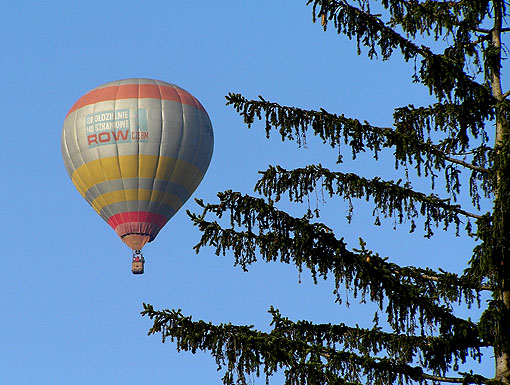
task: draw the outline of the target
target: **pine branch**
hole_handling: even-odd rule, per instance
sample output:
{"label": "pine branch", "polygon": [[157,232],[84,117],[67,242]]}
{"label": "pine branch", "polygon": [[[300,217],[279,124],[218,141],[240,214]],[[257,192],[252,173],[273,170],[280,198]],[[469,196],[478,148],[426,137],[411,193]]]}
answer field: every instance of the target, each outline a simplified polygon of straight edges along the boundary
{"label": "pine branch", "polygon": [[[422,57],[421,66],[415,75],[415,79],[429,88],[441,102],[445,99],[458,101],[477,100],[484,109],[495,104],[488,87],[477,83],[463,71],[465,56],[465,51],[458,52],[450,50],[441,55],[435,54],[428,47],[416,45],[410,40],[403,37],[379,18],[349,4],[345,1],[323,0],[309,0],[307,4],[313,3],[314,22],[316,15],[326,15],[324,28],[327,28],[327,20],[333,20],[337,33],[346,35],[349,39],[356,38],[359,54],[361,50],[361,45],[368,47],[368,57],[372,58],[377,55],[377,47],[380,51],[383,60],[389,59],[395,49],[399,48],[405,61]],[[469,41],[469,35],[458,33],[456,35],[462,35],[461,47]]]}
{"label": "pine branch", "polygon": [[[282,139],[295,140],[300,144],[306,143],[306,131],[308,127],[312,128],[314,135],[319,137],[333,148],[339,148],[342,142],[351,147],[353,157],[369,148],[376,157],[382,148],[396,146],[398,152],[411,151],[408,155],[409,159],[421,164],[421,155],[425,154],[435,157],[434,161],[430,161],[429,170],[433,165],[439,170],[445,160],[457,163],[457,161],[447,157],[440,149],[438,145],[434,145],[415,132],[405,129],[392,130],[392,128],[372,126],[367,122],[362,123],[358,120],[330,113],[322,109],[318,111],[300,109],[296,107],[283,106],[275,102],[268,102],[259,95],[259,100],[250,100],[239,94],[229,93],[226,97],[228,105],[232,105],[250,128],[256,118],[262,121],[262,115],[265,115],[266,133],[269,138],[272,126],[278,129]],[[398,122],[399,127],[412,118],[417,118],[416,114],[403,116],[403,109],[399,109]],[[465,162],[462,165],[476,172],[489,173],[489,169]],[[406,160],[402,156],[396,160]],[[341,162],[342,158],[340,153],[338,161]]]}
{"label": "pine branch", "polygon": [[466,151],[470,146],[470,140],[475,139],[481,140],[483,149],[489,139],[486,130],[486,122],[494,119],[495,115],[493,106],[486,110],[482,110],[478,104],[474,101],[466,101],[461,104],[443,103],[437,103],[432,106],[415,108],[413,105],[397,108],[394,113],[395,131],[405,135],[415,135],[416,139],[425,142],[431,142],[431,131],[447,133],[446,141],[448,152]]}
{"label": "pine branch", "polygon": [[471,330],[471,334],[457,335],[448,335],[433,337],[418,336],[406,334],[387,333],[375,326],[371,329],[363,329],[358,326],[350,327],[343,324],[315,324],[308,321],[301,321],[293,322],[281,316],[280,312],[271,307],[269,311],[273,317],[271,324],[276,332],[285,337],[311,344],[333,347],[340,345],[346,350],[355,351],[364,356],[378,356],[383,352],[387,356],[400,363],[412,363],[418,361],[420,365],[429,370],[438,370],[445,372],[451,370],[451,363],[465,362],[468,356],[475,360],[479,360],[482,356],[479,348],[487,345],[477,336],[477,330]]}
{"label": "pine branch", "polygon": [[464,383],[462,384],[469,383],[477,384],[484,383],[488,383],[489,379],[479,375],[475,376],[472,375],[459,378],[448,377],[431,375],[423,373],[423,378],[427,380],[431,380],[435,382],[459,383]]}
{"label": "pine branch", "polygon": [[[418,54],[420,49],[414,44],[400,35],[390,28],[386,27],[383,21],[376,16],[365,11],[352,6],[345,1],[323,0],[308,0],[307,5],[313,3],[313,12],[314,22],[317,14],[327,16],[323,20],[323,27],[326,29],[329,20],[333,20],[338,33],[346,35],[349,39],[356,38],[358,49],[358,54],[360,54],[362,44],[369,48],[368,55],[371,58],[377,55],[376,47],[379,46],[384,61],[388,59],[395,48],[399,48],[406,62]],[[317,13],[317,7],[321,8]]]}
{"label": "pine branch", "polygon": [[461,222],[457,215],[458,214],[481,220],[482,216],[462,210],[459,205],[452,205],[448,199],[441,199],[434,195],[428,195],[414,190],[407,185],[401,186],[399,181],[384,181],[377,177],[370,180],[351,173],[332,172],[320,166],[310,165],[306,167],[288,171],[279,166],[275,167],[271,166],[265,171],[261,172],[262,176],[255,186],[257,192],[269,198],[274,197],[277,202],[281,197],[281,195],[287,193],[290,200],[296,202],[303,202],[303,198],[309,198],[312,193],[326,193],[330,197],[337,196],[342,197],[349,202],[349,209],[347,217],[350,221],[353,211],[352,198],[363,199],[373,199],[375,206],[376,224],[379,224],[379,211],[387,217],[395,217],[399,224],[408,219],[411,223],[411,232],[416,228],[415,218],[424,217],[424,227],[427,237],[433,235],[431,224],[435,223],[436,228],[442,221],[445,230],[449,224],[454,223],[458,231]]}
{"label": "pine branch", "polygon": [[[419,110],[409,107],[399,109],[396,115],[397,129],[377,127],[359,121],[323,111],[304,110],[294,107],[281,106],[277,103],[265,101],[261,96],[259,101],[245,99],[242,95],[230,93],[227,97],[227,105],[231,104],[244,119],[250,128],[256,118],[261,119],[264,114],[266,134],[269,137],[273,127],[278,130],[282,139],[296,140],[299,145],[306,142],[306,132],[310,128],[315,136],[319,137],[333,148],[337,148],[339,153],[338,162],[342,162],[342,143],[350,147],[353,159],[360,153],[370,150],[377,161],[379,153],[385,148],[394,148],[395,167],[414,163],[419,176],[423,171],[426,176],[431,175],[431,182],[433,185],[436,171],[444,171],[447,191],[454,195],[459,192],[460,183],[459,178],[460,170],[450,167],[449,163],[458,164],[462,163],[446,154],[443,148],[427,139],[422,131],[432,123],[422,115],[430,115],[432,108]],[[473,158],[478,164],[465,163],[461,164],[472,171],[470,185],[470,190],[475,206],[479,204],[478,185],[480,184],[486,195],[492,191],[491,175],[486,167],[479,166],[489,162],[491,152],[482,145]],[[448,141],[448,151],[456,150],[457,141]],[[436,123],[442,126],[447,121],[445,116]],[[454,106],[446,106],[444,112],[453,110]],[[416,122],[421,122],[421,128]]]}
{"label": "pine branch", "polygon": [[[479,44],[490,40],[491,31],[480,27],[484,20],[491,17],[490,5],[486,2],[464,0],[452,2],[431,0],[421,1],[393,0],[382,0],[383,6],[388,9],[392,20],[387,25],[392,28],[399,26],[407,35],[415,39],[418,34],[422,36],[433,36],[435,41],[442,40],[449,38],[453,39],[453,44],[444,51],[445,57],[453,57],[460,69],[468,62],[475,67],[474,73],[481,73],[483,69],[480,58],[480,54],[484,47],[478,47]],[[472,40],[472,35],[478,32],[484,35],[478,36],[476,40]]]}
{"label": "pine branch", "polygon": [[[216,255],[225,254],[228,249],[234,252],[235,265],[239,265],[245,270],[249,264],[256,262],[258,253],[266,262],[279,260],[283,263],[293,263],[301,271],[304,266],[309,269],[315,282],[319,276],[325,279],[330,273],[334,278],[334,292],[337,297],[337,302],[341,302],[339,287],[342,283],[348,289],[352,289],[355,297],[360,295],[363,300],[368,297],[386,312],[389,324],[397,331],[405,329],[413,331],[417,321],[422,328],[438,324],[442,333],[447,331],[474,327],[472,323],[455,317],[450,309],[438,303],[439,298],[445,298],[448,302],[459,300],[464,296],[467,302],[473,302],[475,286],[479,285],[468,277],[457,278],[453,275],[444,275],[445,279],[444,284],[438,285],[421,277],[425,275],[439,275],[431,270],[403,267],[389,263],[365,248],[365,244],[361,241],[361,249],[352,251],[347,250],[345,243],[337,238],[322,224],[311,224],[307,218],[294,218],[287,214],[274,208],[272,204],[259,199],[228,191],[220,194],[220,205],[205,205],[200,201],[196,201],[205,209],[201,216],[187,212],[202,233],[201,240],[195,247],[197,254],[202,246],[213,246],[216,250]],[[209,222],[204,219],[207,213],[213,213],[221,218],[225,212],[230,212],[231,229],[222,228],[217,222]],[[241,232],[234,229],[239,225],[247,229]]]}
{"label": "pine branch", "polygon": [[[490,170],[494,160],[494,150],[486,145],[488,137],[485,127],[486,121],[494,118],[494,110],[482,111],[475,101],[467,101],[460,105],[445,103],[427,107],[415,108],[411,105],[406,107],[396,109],[394,115],[396,131],[403,135],[415,134],[418,140],[425,141],[438,151],[445,167],[444,172],[444,177],[446,192],[451,194],[455,200],[460,190],[460,170],[452,165],[458,165],[471,170],[469,193],[476,208],[480,209],[480,195],[478,191],[481,187],[485,197],[489,197],[494,191],[493,175]],[[470,149],[470,142],[470,138],[479,138],[483,144],[475,148],[471,148],[473,155],[470,163],[460,160],[449,155],[453,153]],[[448,136],[438,144],[431,144],[431,130],[445,132]],[[429,155],[424,166],[425,176],[430,176],[432,187],[436,177],[433,170],[438,168],[434,163],[434,168],[430,167]],[[409,146],[396,147],[396,157],[403,158],[413,148]],[[417,167],[418,174],[422,171]]]}
{"label": "pine branch", "polygon": [[488,173],[491,171],[483,167],[477,166],[467,162],[445,155],[444,159],[452,163],[457,164],[477,172],[482,173]]}
{"label": "pine branch", "polygon": [[[279,368],[286,367],[285,376],[288,383],[297,385],[314,383],[331,384],[359,384],[363,382],[376,385],[402,384],[410,380],[419,381],[436,377],[424,373],[421,367],[399,362],[386,357],[373,357],[369,355],[360,355],[350,351],[338,350],[332,346],[325,346],[319,342],[307,343],[298,338],[285,336],[278,328],[269,333],[253,330],[253,326],[237,326],[229,324],[212,325],[203,321],[192,321],[191,317],[184,317],[180,310],[171,310],[155,311],[152,305],[144,304],[143,316],[147,316],[154,322],[148,334],[161,333],[163,343],[168,338],[175,342],[178,350],[195,352],[199,350],[208,351],[216,360],[219,370],[226,366],[223,382],[228,385],[247,383],[247,377],[253,374],[260,375],[260,367],[267,378]],[[486,380],[480,376],[471,376],[464,376],[464,383],[482,383]]]}
{"label": "pine branch", "polygon": [[433,34],[436,41],[447,36],[457,37],[459,29],[475,30],[487,15],[489,11],[488,7],[482,3],[470,0],[452,1],[441,1],[431,0],[421,1],[393,0],[389,1],[382,1],[384,7],[388,9],[392,18],[390,26],[394,27],[398,25],[409,35],[415,38],[419,33],[421,36]]}
{"label": "pine branch", "polygon": [[[494,291],[495,288],[493,286],[480,284],[475,286],[479,291]],[[443,277],[437,276],[432,276],[427,274],[423,274],[422,277],[422,278],[436,282],[440,282],[442,278]]]}
{"label": "pine branch", "polygon": [[[476,40],[472,41],[471,44],[473,46],[475,46],[483,42],[488,41],[491,39],[490,31],[486,32],[485,33],[484,31],[485,35],[481,36]],[[483,31],[478,31],[481,32]]]}

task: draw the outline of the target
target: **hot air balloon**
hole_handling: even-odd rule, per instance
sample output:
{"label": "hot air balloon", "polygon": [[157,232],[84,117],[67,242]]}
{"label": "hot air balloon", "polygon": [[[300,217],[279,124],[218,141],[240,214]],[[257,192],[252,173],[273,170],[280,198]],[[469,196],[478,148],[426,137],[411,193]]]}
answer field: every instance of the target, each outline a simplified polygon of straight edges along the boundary
{"label": "hot air balloon", "polygon": [[198,100],[188,92],[173,84],[153,79],[127,79],[107,83],[92,90],[80,98],[70,109],[65,119],[62,134],[62,152],[66,169],[78,191],[92,207],[114,230],[124,243],[133,250],[132,271],[136,274],[143,273],[144,260],[141,251],[145,244],[154,240],[160,230],[188,199],[202,180],[210,162],[213,150],[213,130],[208,114]]}

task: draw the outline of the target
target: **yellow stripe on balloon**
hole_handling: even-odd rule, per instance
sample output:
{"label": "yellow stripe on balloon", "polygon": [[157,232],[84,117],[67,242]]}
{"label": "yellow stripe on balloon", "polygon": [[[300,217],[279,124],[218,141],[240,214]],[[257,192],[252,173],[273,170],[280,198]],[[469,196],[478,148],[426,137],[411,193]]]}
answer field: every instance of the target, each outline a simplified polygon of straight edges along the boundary
{"label": "yellow stripe on balloon", "polygon": [[171,207],[176,211],[182,206],[183,202],[177,195],[164,192],[145,189],[129,189],[127,190],[123,190],[108,192],[95,199],[91,204],[95,211],[99,213],[105,207],[112,204],[128,201],[148,201],[161,203]]}
{"label": "yellow stripe on balloon", "polygon": [[85,196],[86,191],[95,185],[107,181],[126,178],[153,178],[168,181],[179,184],[188,191],[192,192],[198,185],[203,177],[203,173],[199,168],[188,162],[164,156],[148,155],[132,155],[116,156],[97,159],[84,164],[76,169],[72,175],[72,180],[75,185],[82,196]]}

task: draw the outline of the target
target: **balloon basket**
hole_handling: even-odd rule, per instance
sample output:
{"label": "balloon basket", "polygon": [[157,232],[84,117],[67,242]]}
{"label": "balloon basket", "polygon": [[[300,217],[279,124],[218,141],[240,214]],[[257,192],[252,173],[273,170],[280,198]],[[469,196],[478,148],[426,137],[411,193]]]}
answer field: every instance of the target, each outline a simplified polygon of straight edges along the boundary
{"label": "balloon basket", "polygon": [[134,256],[133,254],[132,267],[132,273],[136,275],[145,273],[144,272],[144,259],[142,255],[138,252],[135,252]]}
{"label": "balloon basket", "polygon": [[139,274],[143,274],[144,272],[144,263],[142,262],[132,262],[132,273],[136,275]]}

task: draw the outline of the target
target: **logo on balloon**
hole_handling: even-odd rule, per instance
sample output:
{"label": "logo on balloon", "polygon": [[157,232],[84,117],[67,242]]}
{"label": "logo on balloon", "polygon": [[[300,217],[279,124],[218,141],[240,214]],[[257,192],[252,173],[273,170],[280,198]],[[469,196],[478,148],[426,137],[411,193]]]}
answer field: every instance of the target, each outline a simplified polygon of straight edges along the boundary
{"label": "logo on balloon", "polygon": [[[147,121],[147,113],[145,108],[139,108],[135,114],[130,114],[130,109],[121,109],[97,112],[87,115],[85,124],[88,146],[90,149],[98,146],[119,143],[131,143],[132,141],[147,142],[149,137]],[[134,115],[133,122],[129,116]],[[134,127],[133,131],[130,127]]]}

